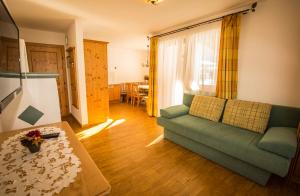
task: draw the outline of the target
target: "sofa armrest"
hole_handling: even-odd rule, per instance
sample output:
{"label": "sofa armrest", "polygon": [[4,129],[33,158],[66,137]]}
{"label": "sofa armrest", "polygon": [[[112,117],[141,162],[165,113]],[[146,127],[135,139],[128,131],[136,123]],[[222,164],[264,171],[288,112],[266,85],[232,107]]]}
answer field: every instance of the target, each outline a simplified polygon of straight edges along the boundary
{"label": "sofa armrest", "polygon": [[262,149],[282,156],[290,159],[294,157],[297,149],[297,129],[295,128],[283,127],[273,127],[267,130],[267,131],[257,145],[258,147]]}
{"label": "sofa armrest", "polygon": [[189,110],[189,109],[190,108],[185,105],[175,105],[177,106],[173,106],[163,109],[160,110],[160,113],[162,117],[170,119],[170,118],[174,118],[182,115],[188,114]]}

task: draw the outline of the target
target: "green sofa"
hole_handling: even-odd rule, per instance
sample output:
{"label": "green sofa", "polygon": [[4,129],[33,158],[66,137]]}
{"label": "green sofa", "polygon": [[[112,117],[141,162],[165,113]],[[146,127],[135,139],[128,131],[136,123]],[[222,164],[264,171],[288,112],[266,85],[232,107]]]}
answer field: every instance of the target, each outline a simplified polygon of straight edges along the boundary
{"label": "green sofa", "polygon": [[240,174],[262,185],[266,185],[271,174],[275,174],[282,177],[286,176],[289,170],[290,163],[295,154],[297,147],[297,127],[300,120],[300,109],[282,106],[273,105],[271,112],[267,130],[265,134],[260,134],[240,128],[224,124],[221,122],[216,122],[201,118],[189,115],[189,108],[193,99],[193,95],[185,93],[182,105],[174,106],[160,110],[161,116],[157,118],[158,124],[164,127],[164,138],[172,141],[219,164]]}

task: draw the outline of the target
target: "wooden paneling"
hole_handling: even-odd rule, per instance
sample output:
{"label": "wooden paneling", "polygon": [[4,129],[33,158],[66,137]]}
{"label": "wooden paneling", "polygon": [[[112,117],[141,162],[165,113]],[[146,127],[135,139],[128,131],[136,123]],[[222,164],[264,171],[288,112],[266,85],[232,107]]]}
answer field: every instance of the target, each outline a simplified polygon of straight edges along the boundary
{"label": "wooden paneling", "polygon": [[89,124],[95,124],[100,123],[106,121],[108,117],[109,107],[108,81],[107,62],[107,42],[102,42],[90,40],[84,40],[84,51],[85,65],[86,87],[87,104],[88,114],[88,120]]}
{"label": "wooden paneling", "polygon": [[57,79],[58,92],[59,96],[61,115],[65,116],[69,114],[69,107],[68,94],[66,76],[66,68],[65,57],[64,46],[44,44],[34,43],[26,43],[26,47],[28,59],[28,63],[30,72],[54,73],[58,73],[60,75]]}
{"label": "wooden paneling", "polygon": [[120,90],[121,92],[120,84],[111,84],[113,85],[109,85],[109,101],[119,101],[120,99]]}
{"label": "wooden paneling", "polygon": [[75,47],[71,47],[67,49],[68,56],[67,57],[67,63],[70,70],[70,83],[71,89],[72,105],[76,108],[78,109],[78,96],[77,79],[77,66],[75,58],[76,54],[76,52]]}
{"label": "wooden paneling", "polygon": [[114,100],[120,100],[120,85],[114,85],[114,89],[113,87],[114,91]]}

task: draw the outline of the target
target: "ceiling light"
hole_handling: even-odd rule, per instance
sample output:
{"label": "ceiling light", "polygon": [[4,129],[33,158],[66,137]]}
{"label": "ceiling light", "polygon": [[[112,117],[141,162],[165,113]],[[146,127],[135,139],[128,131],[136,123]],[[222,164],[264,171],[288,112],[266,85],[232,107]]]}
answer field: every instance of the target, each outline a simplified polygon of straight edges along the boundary
{"label": "ceiling light", "polygon": [[147,3],[151,3],[152,5],[156,5],[164,0],[146,0]]}

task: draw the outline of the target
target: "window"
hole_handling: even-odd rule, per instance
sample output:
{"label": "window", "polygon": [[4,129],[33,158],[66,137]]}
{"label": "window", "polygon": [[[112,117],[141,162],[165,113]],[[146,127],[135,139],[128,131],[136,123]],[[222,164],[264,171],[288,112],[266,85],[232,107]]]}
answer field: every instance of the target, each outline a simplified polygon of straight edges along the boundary
{"label": "window", "polygon": [[161,38],[158,43],[158,109],[163,108],[168,106],[182,103],[183,92],[194,92],[199,94],[214,95],[216,87],[220,35],[221,23],[215,23],[199,28],[195,29],[192,31],[181,33],[167,37]]}

